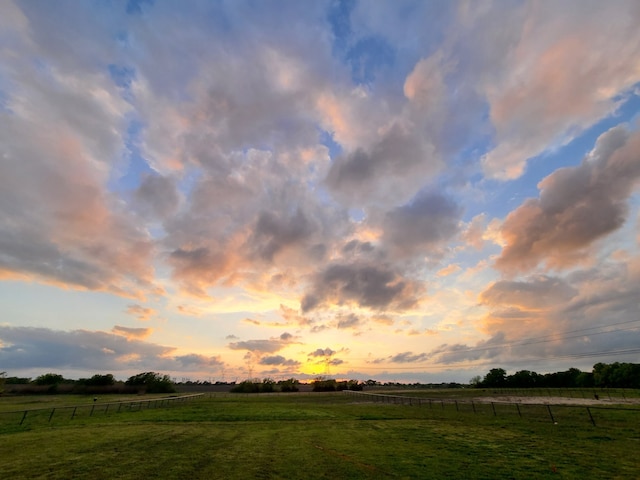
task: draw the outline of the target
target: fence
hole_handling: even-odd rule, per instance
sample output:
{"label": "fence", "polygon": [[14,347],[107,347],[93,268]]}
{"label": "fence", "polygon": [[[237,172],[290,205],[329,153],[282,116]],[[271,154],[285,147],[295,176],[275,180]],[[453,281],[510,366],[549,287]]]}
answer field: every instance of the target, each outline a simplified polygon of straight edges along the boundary
{"label": "fence", "polygon": [[379,394],[357,391],[345,390],[344,393],[362,400],[381,403],[422,407],[429,408],[435,411],[459,414],[488,414],[496,417],[510,415],[540,421],[549,421],[555,424],[562,423],[590,422],[594,426],[601,425],[627,427],[629,420],[629,414],[637,415],[640,420],[640,408],[610,407],[591,405],[536,403],[525,403],[506,401],[479,401],[471,399],[429,398],[401,395]]}
{"label": "fence", "polygon": [[203,393],[196,394],[146,399],[141,399],[102,403],[96,403],[71,406],[58,406],[42,408],[0,412],[0,424],[9,425],[22,425],[26,423],[43,422],[51,423],[53,419],[62,417],[71,420],[82,417],[90,417],[101,414],[106,415],[110,413],[114,413],[139,411],[146,409],[167,407],[193,400],[203,396]]}

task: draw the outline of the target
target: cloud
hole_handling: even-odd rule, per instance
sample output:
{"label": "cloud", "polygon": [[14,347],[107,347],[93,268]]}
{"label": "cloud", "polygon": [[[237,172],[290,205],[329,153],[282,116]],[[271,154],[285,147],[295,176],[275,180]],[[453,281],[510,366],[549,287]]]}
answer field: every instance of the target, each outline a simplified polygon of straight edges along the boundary
{"label": "cloud", "polygon": [[461,209],[452,199],[448,198],[437,192],[422,192],[411,203],[388,212],[383,222],[383,240],[397,256],[430,255],[438,255],[444,244],[457,233],[459,220],[462,213]]}
{"label": "cloud", "polygon": [[442,277],[448,276],[456,273],[460,271],[461,267],[457,264],[451,264],[439,270],[436,274],[437,276]]}
{"label": "cloud", "polygon": [[628,200],[640,176],[640,132],[631,132],[623,125],[619,125],[602,134],[598,139],[595,147],[578,166],[559,169],[539,182],[540,198],[530,199],[508,215],[502,226],[502,236],[506,244],[500,256],[496,261],[496,267],[507,273],[525,272],[542,263],[548,268],[563,268],[583,261],[593,243],[622,226],[628,214]]}
{"label": "cloud", "polygon": [[338,318],[337,329],[343,329],[356,328],[362,325],[361,319],[357,316],[353,314],[347,314],[349,315],[339,316]]}
{"label": "cloud", "polygon": [[115,325],[112,330],[112,332],[118,335],[122,335],[128,339],[143,339],[149,336],[153,332],[153,328],[134,328]]}
{"label": "cloud", "polygon": [[106,291],[137,298],[153,290],[153,270],[150,263],[154,247],[148,234],[136,224],[136,219],[109,189],[109,175],[120,167],[125,156],[126,119],[132,108],[122,97],[106,70],[95,69],[96,64],[108,64],[104,48],[97,46],[108,38],[108,29],[102,21],[86,22],[86,8],[44,13],[27,5],[9,7],[9,17],[17,21],[4,27],[8,47],[2,52],[3,106],[0,110],[0,141],[3,159],[0,163],[0,215],[7,220],[0,224],[1,251],[0,272],[5,277],[24,278],[66,287]]}
{"label": "cloud", "polygon": [[402,203],[410,198],[428,177],[438,171],[442,164],[433,144],[411,126],[397,123],[387,129],[370,148],[360,148],[336,158],[329,171],[326,181],[331,191],[347,204],[359,206],[371,202],[381,202]]}
{"label": "cloud", "polygon": [[252,230],[252,235],[249,241],[251,248],[257,256],[268,262],[272,262],[275,255],[283,249],[303,242],[309,238],[315,229],[313,221],[306,217],[300,209],[297,209],[294,215],[289,218],[283,218],[274,212],[270,212],[262,211],[259,216],[254,228]]}
{"label": "cloud", "polygon": [[376,358],[370,361],[370,363],[375,364],[382,364],[390,362],[395,363],[418,363],[426,361],[430,356],[424,353],[402,352],[391,356],[385,357]]}
{"label": "cloud", "polygon": [[358,306],[381,311],[387,309],[406,310],[416,305],[419,301],[420,285],[413,281],[403,278],[388,267],[383,265],[377,266],[361,263],[354,264],[333,264],[317,274],[311,287],[311,291],[306,293],[301,302],[301,308],[304,313],[314,310],[327,304],[342,305],[354,304]]}
{"label": "cloud", "polygon": [[158,312],[154,309],[149,307],[144,307],[140,305],[136,304],[132,304],[127,306],[126,313],[135,316],[138,320],[145,321],[149,320],[153,316]]}
{"label": "cloud", "polygon": [[299,366],[301,363],[292,359],[287,359],[279,354],[274,356],[270,356],[264,357],[260,359],[259,364],[264,365],[278,365],[290,367]]}
{"label": "cloud", "polygon": [[261,325],[261,322],[250,318],[246,318],[242,320],[242,322],[258,326]]}
{"label": "cloud", "polygon": [[[555,4],[533,5],[527,3],[513,9],[505,9],[496,5],[485,12],[467,17],[474,41],[464,49],[477,56],[476,62],[481,65],[480,85],[489,103],[491,121],[495,129],[495,148],[484,156],[482,162],[486,176],[509,179],[521,176],[527,160],[545,151],[566,144],[599,120],[612,114],[622,102],[623,97],[639,81],[640,35],[635,27],[640,19],[640,10],[634,1],[622,1],[613,9],[598,3],[568,2],[559,7]],[[479,31],[499,27],[500,35],[480,36]],[[611,31],[600,27],[604,24],[617,26]]]}
{"label": "cloud", "polygon": [[337,353],[337,352],[327,347],[328,348],[322,349],[317,349],[309,354],[309,356],[314,357],[328,357],[332,356]]}
{"label": "cloud", "polygon": [[525,281],[500,281],[493,284],[479,295],[482,303],[493,307],[504,306],[515,306],[529,310],[540,310],[555,306],[567,304],[578,292],[563,279],[545,276],[531,277]]}
{"label": "cloud", "polygon": [[299,314],[298,310],[288,307],[282,304],[280,306],[280,314],[284,319],[288,323],[301,326],[309,325],[313,322],[310,319]]}
{"label": "cloud", "polygon": [[143,217],[152,218],[164,219],[175,213],[179,207],[180,203],[180,198],[175,183],[171,178],[159,175],[144,175],[140,184],[134,194],[134,199],[142,213]]}
{"label": "cloud", "polygon": [[[111,371],[118,372],[125,370],[153,371],[162,368],[169,369],[177,367],[174,358],[170,355],[176,350],[172,347],[163,346],[104,332],[82,330],[62,331],[43,328],[0,326],[0,338],[2,345],[0,349],[0,364],[9,369],[25,369],[32,368],[47,369],[82,368],[99,372]],[[128,329],[123,330],[119,326],[119,332],[127,333]]]}
{"label": "cloud", "polygon": [[228,344],[228,348],[235,350],[246,350],[250,352],[261,354],[266,353],[273,353],[282,349],[291,343],[294,339],[293,335],[286,332],[277,337],[273,337],[269,339],[262,339],[234,342]]}
{"label": "cloud", "polygon": [[224,366],[224,362],[217,356],[206,356],[198,354],[188,354],[174,357],[176,362],[183,367],[189,369],[212,368],[216,369]]}
{"label": "cloud", "polygon": [[427,359],[428,357],[425,353],[418,354],[414,354],[411,352],[403,352],[390,357],[389,360],[394,363],[410,363],[421,362]]}

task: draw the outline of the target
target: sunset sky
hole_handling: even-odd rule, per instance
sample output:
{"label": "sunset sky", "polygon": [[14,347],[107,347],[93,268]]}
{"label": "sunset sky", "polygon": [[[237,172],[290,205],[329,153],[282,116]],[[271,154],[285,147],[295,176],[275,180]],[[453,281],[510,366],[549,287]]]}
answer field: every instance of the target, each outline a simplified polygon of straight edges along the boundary
{"label": "sunset sky", "polygon": [[495,367],[544,373],[576,367],[589,371],[596,362],[640,362],[640,1],[494,1],[16,1],[0,1],[0,370],[11,376],[34,376],[53,371],[71,379],[106,372],[122,379],[139,372],[156,371],[183,380],[231,381],[254,377],[313,379],[317,376],[408,382],[466,381]]}

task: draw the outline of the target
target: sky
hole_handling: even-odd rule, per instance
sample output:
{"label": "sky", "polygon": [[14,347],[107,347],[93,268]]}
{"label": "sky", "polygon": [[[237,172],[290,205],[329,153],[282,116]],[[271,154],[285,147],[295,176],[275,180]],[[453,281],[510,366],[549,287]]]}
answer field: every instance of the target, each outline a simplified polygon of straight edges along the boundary
{"label": "sky", "polygon": [[640,362],[640,3],[635,0],[495,1],[165,1],[161,0],[27,1],[0,1],[0,370],[11,376],[37,376],[51,371],[72,379],[112,372],[119,380],[146,370],[167,374],[180,381],[239,381],[249,378],[310,380],[318,376],[391,382],[465,382],[494,368],[551,372],[576,367],[588,372],[596,362]]}

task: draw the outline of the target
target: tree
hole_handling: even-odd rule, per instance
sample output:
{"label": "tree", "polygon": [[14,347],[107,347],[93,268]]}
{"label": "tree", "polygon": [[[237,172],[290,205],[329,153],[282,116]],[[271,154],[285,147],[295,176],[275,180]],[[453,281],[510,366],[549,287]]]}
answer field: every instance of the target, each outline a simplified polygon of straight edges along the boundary
{"label": "tree", "polygon": [[469,382],[470,386],[477,388],[482,386],[482,377],[479,375],[475,375],[477,376],[472,377]]}
{"label": "tree", "polygon": [[278,384],[279,387],[281,392],[295,392],[299,391],[299,382],[298,380],[294,378],[289,378],[291,379],[283,380],[279,381]]}
{"label": "tree", "polygon": [[540,386],[540,375],[535,372],[533,372],[526,370],[521,370],[512,375],[507,377],[507,382],[508,386],[516,388],[531,388],[535,387]]}
{"label": "tree", "polygon": [[63,376],[59,374],[49,373],[38,376],[33,382],[38,385],[57,385],[64,382],[65,380]]}
{"label": "tree", "polygon": [[172,393],[176,391],[173,383],[168,375],[163,375],[153,372],[145,372],[129,377],[125,383],[125,385],[133,386],[144,389],[145,393]]}
{"label": "tree", "polygon": [[485,376],[482,382],[482,387],[495,388],[501,388],[506,386],[506,371],[501,368],[494,368],[489,371]]}
{"label": "tree", "polygon": [[97,374],[87,379],[79,379],[77,383],[88,386],[110,386],[115,384],[115,379],[112,374],[108,374],[104,375]]}
{"label": "tree", "polygon": [[0,393],[1,395],[4,391],[4,387],[6,376],[6,372],[0,372]]}

